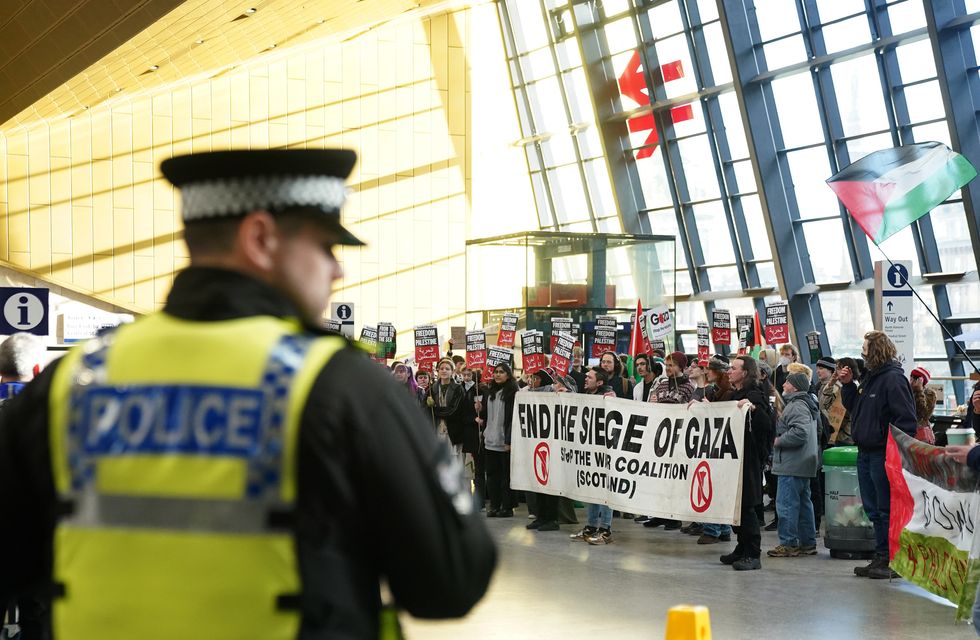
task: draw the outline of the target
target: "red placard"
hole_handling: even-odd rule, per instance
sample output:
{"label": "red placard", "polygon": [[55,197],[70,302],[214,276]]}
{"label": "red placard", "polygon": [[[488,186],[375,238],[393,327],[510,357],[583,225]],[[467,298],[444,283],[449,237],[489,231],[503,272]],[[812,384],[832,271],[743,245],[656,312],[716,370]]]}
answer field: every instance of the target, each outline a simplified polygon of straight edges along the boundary
{"label": "red placard", "polygon": [[591,358],[600,358],[603,352],[616,350],[617,332],[618,324],[614,316],[597,316]]}
{"label": "red placard", "polygon": [[711,342],[715,344],[728,345],[731,343],[731,316],[728,310],[715,309],[712,313],[712,321]]}
{"label": "red placard", "polygon": [[788,323],[788,303],[785,301],[780,301],[775,303],[767,304],[765,310],[765,341],[771,345],[775,345],[789,342]]}
{"label": "red placard", "polygon": [[432,371],[440,356],[438,340],[437,329],[435,325],[421,325],[416,327],[414,331],[415,351],[415,359],[419,371]]}
{"label": "red placard", "polygon": [[551,334],[549,348],[549,352],[553,353],[558,340],[559,335],[563,333],[567,333],[574,336],[573,331],[573,320],[569,317],[551,317]]}
{"label": "red placard", "polygon": [[529,330],[521,333],[522,349],[522,366],[524,374],[531,374],[545,367],[545,357],[543,349],[543,334],[539,331]]}
{"label": "red placard", "polygon": [[500,330],[498,334],[497,346],[510,347],[514,347],[517,326],[519,317],[517,313],[504,313],[501,322]]}
{"label": "red placard", "polygon": [[570,368],[572,355],[572,350],[575,344],[573,336],[563,333],[558,338],[551,360],[551,366],[559,376],[566,376]]}
{"label": "red placard", "polygon": [[486,335],[485,330],[481,330],[467,331],[465,336],[466,342],[466,368],[471,369],[486,368],[487,354]]}
{"label": "red placard", "polygon": [[698,322],[697,330],[698,359],[701,366],[707,366],[710,356],[709,327],[706,322]]}

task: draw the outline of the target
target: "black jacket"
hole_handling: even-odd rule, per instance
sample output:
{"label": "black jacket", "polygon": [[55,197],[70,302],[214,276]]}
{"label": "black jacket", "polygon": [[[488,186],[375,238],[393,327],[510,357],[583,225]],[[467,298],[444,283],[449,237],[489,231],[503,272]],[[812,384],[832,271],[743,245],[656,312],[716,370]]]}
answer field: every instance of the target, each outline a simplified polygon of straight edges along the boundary
{"label": "black jacket", "polygon": [[[437,380],[429,387],[431,396],[435,402],[431,410],[433,422],[437,426],[440,419],[445,421],[450,441],[455,445],[463,443],[462,426],[464,394],[464,388],[459,383],[451,382],[442,390],[442,386]],[[445,397],[445,406],[439,406],[438,399],[441,389]]]}
{"label": "black jacket", "polygon": [[[369,361],[358,349],[349,346],[336,354],[317,376],[301,418],[297,458],[298,487],[294,531],[301,581],[302,640],[377,638],[381,601],[379,580],[386,579],[396,603],[417,617],[450,617],[463,615],[483,596],[495,564],[496,550],[477,512],[461,516],[442,487],[436,470],[450,454],[446,446],[437,442],[430,425],[414,402],[383,368]],[[0,526],[0,603],[33,588],[51,591],[53,531],[57,512],[50,460],[47,399],[56,362],[11,402],[0,417],[0,511],[16,515],[16,526]],[[163,312],[182,319],[205,322],[265,315],[281,317],[296,316],[293,306],[274,289],[247,276],[218,269],[191,268],[178,275]],[[167,615],[167,603],[159,603],[161,615]]]}
{"label": "black jacket", "polygon": [[745,399],[754,405],[754,409],[747,415],[744,443],[742,502],[743,507],[756,505],[762,503],[762,479],[763,469],[772,451],[774,436],[773,416],[768,397],[764,396],[758,385],[753,385],[739,389],[734,389],[731,399],[735,401]]}
{"label": "black jacket", "polygon": [[859,448],[867,450],[879,450],[885,448],[887,441],[888,425],[893,424],[906,433],[914,437],[916,430],[916,413],[909,383],[899,362],[894,360],[868,372],[861,382],[860,388],[853,382],[842,386],[841,399],[851,418],[851,433],[853,441]]}

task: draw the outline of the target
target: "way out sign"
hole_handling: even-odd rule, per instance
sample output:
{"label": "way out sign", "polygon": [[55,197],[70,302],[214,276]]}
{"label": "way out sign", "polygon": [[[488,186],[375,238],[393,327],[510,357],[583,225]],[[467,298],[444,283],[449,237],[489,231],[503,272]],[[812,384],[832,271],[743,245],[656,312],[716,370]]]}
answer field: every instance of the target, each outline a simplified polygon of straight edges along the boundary
{"label": "way out sign", "polygon": [[45,288],[30,288],[0,287],[0,302],[3,312],[0,322],[0,335],[9,335],[20,332],[25,332],[46,337],[49,333],[49,290]]}
{"label": "way out sign", "polygon": [[911,261],[896,261],[892,263],[879,261],[875,263],[875,306],[876,310],[875,325],[889,337],[896,346],[898,358],[907,376],[914,367],[913,295],[908,283],[912,266]]}

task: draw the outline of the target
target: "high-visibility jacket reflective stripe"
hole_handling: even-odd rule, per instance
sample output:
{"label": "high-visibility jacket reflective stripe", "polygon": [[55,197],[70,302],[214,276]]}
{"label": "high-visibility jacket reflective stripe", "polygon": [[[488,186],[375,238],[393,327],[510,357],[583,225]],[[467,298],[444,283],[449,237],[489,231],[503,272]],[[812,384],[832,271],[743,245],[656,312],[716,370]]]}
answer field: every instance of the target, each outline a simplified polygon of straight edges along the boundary
{"label": "high-visibility jacket reflective stripe", "polygon": [[249,637],[294,639],[299,629],[299,612],[276,607],[278,598],[298,595],[300,587],[291,533],[270,529],[270,512],[291,507],[296,495],[295,465],[297,436],[302,410],[315,377],[344,340],[303,335],[297,322],[266,317],[203,323],[185,321],[156,313],[72,351],[56,372],[52,385],[50,438],[56,490],[73,505],[72,514],[59,523],[55,533],[55,579],[66,591],[53,605],[56,638],[151,638],[200,637],[227,639]]}

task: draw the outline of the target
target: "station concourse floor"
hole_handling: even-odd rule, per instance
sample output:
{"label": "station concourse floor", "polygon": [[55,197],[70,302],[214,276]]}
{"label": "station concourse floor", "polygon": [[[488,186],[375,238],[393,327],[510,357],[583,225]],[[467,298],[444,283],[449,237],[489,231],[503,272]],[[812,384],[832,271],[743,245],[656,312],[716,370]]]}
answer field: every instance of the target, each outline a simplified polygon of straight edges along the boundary
{"label": "station concourse floor", "polygon": [[[563,524],[560,531],[539,533],[525,530],[527,510],[522,504],[513,518],[486,520],[500,551],[498,568],[488,593],[465,619],[450,621],[421,621],[402,616],[407,640],[566,639],[582,638],[612,640],[664,638],[667,609],[676,604],[697,604],[709,607],[712,635],[715,640],[779,638],[817,640],[874,639],[964,640],[978,637],[971,624],[954,622],[955,610],[948,603],[902,580],[872,580],[853,576],[854,567],[868,562],[831,559],[820,537],[817,557],[768,559],[764,552],[779,543],[775,532],[763,532],[763,570],[738,573],[719,562],[718,556],[733,549],[734,542],[697,546],[696,538],[679,532],[645,528],[623,518],[613,520],[613,544],[595,547],[569,538],[580,527]],[[579,522],[585,522],[584,510],[578,509]]]}

